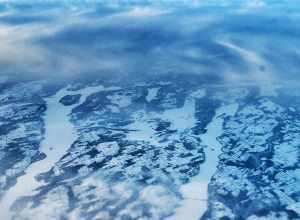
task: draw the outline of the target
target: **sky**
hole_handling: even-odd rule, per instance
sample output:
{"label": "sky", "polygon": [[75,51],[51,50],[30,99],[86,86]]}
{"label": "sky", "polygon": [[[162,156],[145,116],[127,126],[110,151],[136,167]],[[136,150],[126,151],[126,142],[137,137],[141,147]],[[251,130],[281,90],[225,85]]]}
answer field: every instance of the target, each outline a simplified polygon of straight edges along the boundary
{"label": "sky", "polygon": [[252,81],[252,82],[292,80],[299,79],[298,74],[300,62],[300,28],[299,24],[300,16],[299,4],[294,0],[272,1],[253,0],[249,1],[205,0],[155,0],[139,1],[135,0],[111,1],[98,0],[28,1],[16,0],[10,1],[0,0],[0,75],[11,75],[53,77],[66,76],[71,77],[82,74],[103,74],[144,75],[171,73],[182,74],[216,75],[226,82]]}

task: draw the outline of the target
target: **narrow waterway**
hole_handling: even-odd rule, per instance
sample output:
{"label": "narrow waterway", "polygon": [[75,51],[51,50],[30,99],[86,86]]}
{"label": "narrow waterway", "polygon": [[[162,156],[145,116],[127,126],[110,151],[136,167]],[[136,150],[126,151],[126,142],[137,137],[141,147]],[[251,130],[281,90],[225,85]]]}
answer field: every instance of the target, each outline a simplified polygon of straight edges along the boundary
{"label": "narrow waterway", "polygon": [[201,136],[202,143],[207,146],[205,149],[205,154],[206,158],[204,164],[201,165],[199,175],[195,176],[190,182],[182,186],[180,190],[183,197],[179,207],[175,210],[175,214],[168,218],[168,220],[180,220],[185,219],[194,220],[198,220],[202,217],[205,212],[207,208],[208,192],[208,185],[213,175],[216,171],[218,163],[218,157],[221,153],[221,144],[217,141],[217,137],[222,134],[223,128],[224,115],[234,115],[238,108],[238,104],[230,104],[232,105],[221,106],[217,111],[213,119],[206,128],[207,132]]}
{"label": "narrow waterway", "polygon": [[49,171],[64,155],[76,139],[77,138],[75,130],[69,119],[69,114],[74,106],[65,106],[60,103],[59,100],[66,95],[77,94],[81,94],[80,102],[78,105],[84,101],[88,95],[103,89],[102,85],[101,87],[90,87],[74,92],[69,91],[65,89],[61,90],[55,95],[45,100],[47,104],[47,109],[44,117],[45,125],[45,136],[42,142],[40,151],[46,155],[45,159],[36,162],[32,164],[25,170],[25,174],[17,179],[16,185],[9,189],[4,196],[0,204],[0,220],[12,220],[13,214],[11,207],[18,198],[25,196],[33,195],[35,189],[45,184],[41,181],[37,181],[35,177],[39,174]]}

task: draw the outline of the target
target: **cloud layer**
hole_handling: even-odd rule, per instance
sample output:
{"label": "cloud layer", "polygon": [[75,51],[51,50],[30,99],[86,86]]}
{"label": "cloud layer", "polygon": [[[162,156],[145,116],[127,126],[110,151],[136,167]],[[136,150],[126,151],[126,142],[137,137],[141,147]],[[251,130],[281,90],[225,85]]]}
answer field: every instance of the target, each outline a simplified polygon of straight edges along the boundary
{"label": "cloud layer", "polygon": [[299,43],[300,29],[298,24],[300,19],[299,6],[295,6],[291,0],[289,4],[280,4],[270,1],[238,1],[234,4],[228,1],[191,1],[165,1],[148,1],[137,3],[133,1],[113,1],[106,5],[100,1],[59,1],[50,1],[42,3],[9,3],[1,0],[0,7],[0,62],[1,74],[10,74],[14,73],[47,76],[70,76],[87,73],[104,74],[114,73],[125,74],[135,74],[184,73],[217,75],[225,80],[277,80],[281,78],[289,79],[297,77],[300,63],[300,52]]}

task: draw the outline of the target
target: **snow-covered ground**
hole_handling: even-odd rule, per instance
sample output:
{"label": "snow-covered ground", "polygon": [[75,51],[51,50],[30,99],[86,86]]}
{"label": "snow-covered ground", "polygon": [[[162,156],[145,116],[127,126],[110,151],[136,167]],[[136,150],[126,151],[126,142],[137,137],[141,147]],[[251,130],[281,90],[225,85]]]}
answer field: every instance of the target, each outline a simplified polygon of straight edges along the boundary
{"label": "snow-covered ground", "polygon": [[11,207],[15,201],[21,197],[34,194],[34,190],[43,185],[43,181],[38,181],[34,178],[39,174],[49,171],[61,157],[63,157],[66,152],[72,144],[77,138],[73,125],[69,122],[69,114],[74,106],[65,106],[60,103],[59,100],[66,95],[78,94],[79,93],[82,95],[79,103],[80,105],[86,98],[88,96],[93,93],[105,89],[102,87],[88,87],[79,91],[72,92],[65,89],[61,90],[55,95],[46,99],[47,105],[47,110],[44,117],[45,123],[45,137],[42,142],[40,151],[46,155],[45,159],[34,163],[26,170],[24,175],[17,179],[16,185],[9,189],[4,196],[0,204],[0,219],[5,220],[10,220],[12,217]]}
{"label": "snow-covered ground", "polygon": [[[205,89],[199,89],[191,94],[191,97],[187,98],[184,104],[181,108],[176,108],[168,109],[161,113],[149,112],[144,111],[140,111],[134,114],[134,122],[126,128],[132,130],[127,136],[127,140],[139,141],[143,141],[147,140],[150,143],[154,145],[159,145],[159,141],[154,139],[156,130],[155,132],[154,126],[150,123],[155,119],[159,119],[165,121],[170,122],[171,124],[170,128],[179,132],[182,132],[187,129],[190,129],[195,126],[196,120],[194,116],[195,112],[196,98],[200,99],[200,98],[204,97],[206,93]],[[151,88],[149,90],[153,92]]]}
{"label": "snow-covered ground", "polygon": [[180,190],[183,196],[180,206],[175,210],[175,214],[167,220],[180,220],[182,219],[197,220],[202,217],[207,208],[208,190],[208,185],[212,176],[215,172],[217,168],[218,162],[218,157],[221,152],[221,144],[217,141],[217,137],[221,135],[223,130],[223,115],[234,115],[238,108],[238,104],[230,104],[232,105],[221,106],[217,111],[215,116],[211,122],[207,127],[207,132],[203,135],[201,137],[203,144],[207,145],[205,152],[206,158],[205,163],[201,165],[201,169],[199,175],[195,176],[190,182],[182,186]]}

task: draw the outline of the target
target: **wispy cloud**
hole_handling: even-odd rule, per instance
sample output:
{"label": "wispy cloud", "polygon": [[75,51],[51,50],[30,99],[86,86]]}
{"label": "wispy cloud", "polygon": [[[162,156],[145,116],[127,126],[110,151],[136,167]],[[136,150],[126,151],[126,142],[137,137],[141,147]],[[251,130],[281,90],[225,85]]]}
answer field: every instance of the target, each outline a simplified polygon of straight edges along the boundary
{"label": "wispy cloud", "polygon": [[[260,83],[270,82],[268,83],[274,82],[278,80],[275,72],[269,64],[256,52],[246,49],[234,44],[228,40],[218,40],[217,43],[239,54],[244,61],[248,64],[249,68],[246,73],[245,72],[242,76],[243,80],[252,81]],[[230,80],[235,79],[233,78],[238,79],[238,76],[235,74],[228,74],[228,76]]]}
{"label": "wispy cloud", "polygon": [[147,7],[134,7],[133,9],[129,11],[124,14],[125,15],[133,17],[148,17],[157,16],[161,16],[168,13],[168,10],[164,9],[155,8]]}

